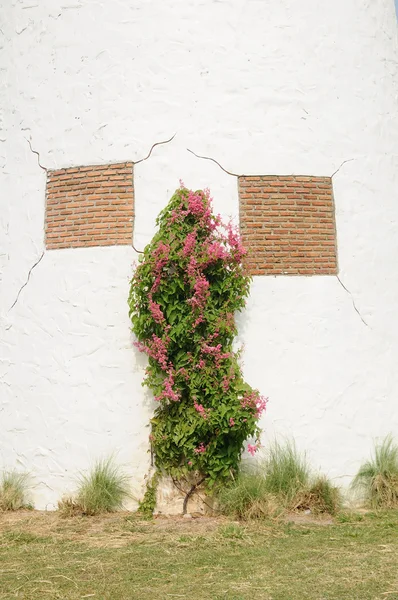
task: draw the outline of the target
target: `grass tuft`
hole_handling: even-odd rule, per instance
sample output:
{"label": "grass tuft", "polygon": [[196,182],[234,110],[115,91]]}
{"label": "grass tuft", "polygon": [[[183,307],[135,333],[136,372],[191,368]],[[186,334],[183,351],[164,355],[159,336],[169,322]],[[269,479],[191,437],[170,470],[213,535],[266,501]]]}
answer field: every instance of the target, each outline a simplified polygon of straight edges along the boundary
{"label": "grass tuft", "polygon": [[367,503],[373,508],[394,508],[398,507],[398,446],[394,441],[390,434],[379,444],[375,446],[374,453],[371,459],[362,464],[352,484],[353,489],[362,494]]}
{"label": "grass tuft", "polygon": [[298,492],[308,485],[310,477],[310,470],[305,455],[298,452],[294,442],[289,440],[282,444],[275,442],[270,445],[267,456],[264,463],[265,477],[267,492],[285,498],[288,503],[292,502]]}
{"label": "grass tuft", "polygon": [[322,513],[335,514],[341,506],[341,498],[339,490],[324,476],[319,476],[313,479],[305,455],[299,453],[291,440],[282,444],[275,442],[271,445],[264,460],[259,464],[257,468],[241,472],[235,481],[230,485],[219,490],[218,497],[219,508],[222,513],[228,516],[243,519],[275,518],[287,511],[308,509],[315,513]]}
{"label": "grass tuft", "polygon": [[62,516],[65,517],[81,516],[83,514],[83,510],[76,499],[73,498],[73,496],[64,496],[58,503],[58,509]]}
{"label": "grass tuft", "polygon": [[69,496],[62,499],[58,504],[59,510],[66,516],[71,516],[81,514],[91,516],[97,515],[102,513],[113,512],[122,508],[125,500],[130,497],[129,480],[128,476],[122,473],[119,467],[115,465],[113,459],[98,460],[87,475],[82,475],[80,481],[77,493],[75,498]]}
{"label": "grass tuft", "polygon": [[341,507],[342,503],[340,490],[335,486],[324,476],[320,475],[313,480],[311,484],[298,491],[296,498],[294,500],[295,505],[291,508],[302,510],[311,510],[314,514],[325,513],[335,515]]}
{"label": "grass tuft", "polygon": [[227,516],[242,519],[257,519],[277,516],[281,512],[278,499],[268,492],[265,474],[259,469],[253,470],[243,471],[231,485],[222,487],[219,491],[217,497],[219,507],[221,512]]}
{"label": "grass tuft", "polygon": [[22,508],[26,508],[29,506],[27,500],[27,494],[29,486],[29,476],[25,473],[19,473],[15,471],[9,471],[2,474],[0,482],[0,511],[14,511]]}

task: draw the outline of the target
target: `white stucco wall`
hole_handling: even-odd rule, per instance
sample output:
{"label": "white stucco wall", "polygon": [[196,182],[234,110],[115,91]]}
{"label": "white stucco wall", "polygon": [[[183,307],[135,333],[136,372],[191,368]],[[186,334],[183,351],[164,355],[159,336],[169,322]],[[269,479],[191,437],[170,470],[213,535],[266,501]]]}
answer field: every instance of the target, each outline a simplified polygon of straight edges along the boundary
{"label": "white stucco wall", "polygon": [[275,434],[294,435],[300,448],[307,450],[314,465],[345,484],[369,452],[374,439],[391,431],[398,436],[398,330],[397,231],[398,209],[397,31],[393,0],[278,1],[262,0],[80,0],[11,0],[0,3],[1,88],[0,155],[0,467],[30,471],[34,481],[34,498],[37,508],[53,508],[61,494],[73,489],[75,476],[97,458],[116,451],[139,491],[149,464],[147,426],[154,404],[141,386],[144,362],[131,345],[126,301],[135,253],[132,248],[120,247],[48,251],[32,273],[15,306],[10,309],[31,268],[44,250],[45,175],[27,141],[40,153],[40,163],[48,168],[131,160],[143,158],[153,143],[177,134],[172,143],[156,147],[150,159],[135,167],[136,216],[134,245],[141,249],[153,236],[155,218],[182,178],[188,187],[211,187],[217,211],[238,218],[237,182],[212,163],[192,157],[185,148],[216,159],[234,173],[331,175],[346,160],[334,179],[340,275],[348,294],[335,277],[255,277],[247,310],[239,317],[240,339],[245,345],[244,361],[247,380],[271,399],[264,422],[265,440]]}

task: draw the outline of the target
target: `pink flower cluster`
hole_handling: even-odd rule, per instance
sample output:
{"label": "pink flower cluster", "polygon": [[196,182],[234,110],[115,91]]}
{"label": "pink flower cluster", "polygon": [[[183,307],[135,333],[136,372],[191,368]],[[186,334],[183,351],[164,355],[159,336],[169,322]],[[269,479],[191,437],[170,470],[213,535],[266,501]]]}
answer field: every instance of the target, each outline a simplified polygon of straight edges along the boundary
{"label": "pink flower cluster", "polygon": [[207,248],[207,253],[209,258],[211,262],[213,261],[220,260],[218,259],[224,260],[229,256],[228,253],[223,245],[218,241],[213,241]]}
{"label": "pink flower cluster", "polygon": [[194,452],[197,454],[202,454],[206,452],[206,447],[202,441],[196,449],[195,447]]}
{"label": "pink flower cluster", "polygon": [[154,320],[158,323],[163,323],[165,320],[164,316],[159,304],[153,301],[152,299],[152,295],[150,295],[149,302],[149,309]]}
{"label": "pink flower cluster", "polygon": [[[192,308],[197,310],[202,311],[210,295],[209,286],[210,285],[207,279],[203,276],[198,276],[194,284],[194,295],[187,301],[191,306]],[[196,318],[198,323],[203,321],[203,315],[199,314],[200,319]]]}
{"label": "pink flower cluster", "polygon": [[194,285],[195,295],[196,293],[197,298],[202,302],[206,300],[209,296],[210,295],[209,288],[209,281],[204,277],[199,277],[196,281]]}
{"label": "pink flower cluster", "polygon": [[188,209],[190,213],[196,216],[203,216],[206,212],[207,207],[206,204],[206,196],[201,193],[196,193],[191,190],[188,196]]}
{"label": "pink flower cluster", "polygon": [[256,402],[256,406],[257,410],[256,417],[259,418],[266,409],[267,404],[269,399],[262,396],[258,396],[258,398]]}
{"label": "pink flower cluster", "polygon": [[182,252],[183,256],[187,257],[187,256],[191,254],[195,246],[196,242],[196,230],[194,230],[186,236],[184,243],[184,246]]}
{"label": "pink flower cluster", "polygon": [[155,400],[158,401],[164,400],[168,400],[176,402],[180,400],[181,396],[179,392],[175,392],[173,389],[174,381],[174,377],[172,369],[169,370],[168,375],[165,379],[163,383],[164,388],[159,395],[155,396]]}
{"label": "pink flower cluster", "polygon": [[230,380],[228,376],[224,375],[223,378],[222,383],[222,387],[225,393],[226,392],[227,392],[230,386]]}
{"label": "pink flower cluster", "polygon": [[164,371],[168,371],[169,367],[167,347],[170,338],[166,337],[166,341],[159,337],[154,334],[152,336],[152,341],[147,344],[138,341],[134,342],[135,347],[137,347],[139,351],[144,352],[149,356],[158,362]]}
{"label": "pink flower cluster", "polygon": [[207,419],[209,415],[210,409],[206,410],[203,406],[202,404],[198,404],[195,399],[194,404],[195,409],[205,420]]}
{"label": "pink flower cluster", "polygon": [[194,255],[191,255],[187,268],[187,272],[189,279],[193,280],[196,278],[197,274],[197,261]]}
{"label": "pink flower cluster", "polygon": [[255,453],[256,453],[259,448],[259,446],[257,445],[248,444],[247,446],[247,450],[253,457]]}
{"label": "pink flower cluster", "polygon": [[155,266],[155,270],[158,271],[162,269],[167,263],[169,257],[170,251],[170,246],[161,241],[160,241],[158,245],[154,251],[153,250],[153,255],[156,259]]}
{"label": "pink flower cluster", "polygon": [[231,357],[231,352],[222,353],[222,344],[217,344],[216,346],[212,346],[204,342],[201,349],[203,354],[210,355],[214,357],[216,366],[219,367],[221,363],[221,361],[227,359]]}
{"label": "pink flower cluster", "polygon": [[216,346],[211,346],[206,343],[205,342],[202,346],[202,352],[205,354],[212,355],[214,356],[219,355],[222,348],[222,347],[221,343]]}
{"label": "pink flower cluster", "polygon": [[260,396],[258,392],[254,390],[245,394],[240,403],[243,408],[247,408],[255,410],[255,418],[258,419],[265,410],[268,400],[269,399],[262,396]]}
{"label": "pink flower cluster", "polygon": [[242,243],[238,227],[232,225],[230,222],[227,226],[227,235],[228,243],[232,250],[236,261],[239,262],[241,261],[243,257],[247,252]]}

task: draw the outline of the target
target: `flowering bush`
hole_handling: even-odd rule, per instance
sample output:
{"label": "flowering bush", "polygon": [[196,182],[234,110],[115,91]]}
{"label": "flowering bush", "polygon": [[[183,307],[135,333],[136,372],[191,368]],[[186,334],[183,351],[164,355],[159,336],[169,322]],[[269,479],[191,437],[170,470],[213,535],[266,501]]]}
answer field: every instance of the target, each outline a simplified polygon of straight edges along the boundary
{"label": "flowering bush", "polygon": [[157,466],[177,479],[191,474],[206,478],[209,487],[237,471],[245,440],[254,436],[258,443],[247,446],[252,455],[259,446],[258,420],[266,405],[266,399],[244,382],[238,362],[238,354],[231,348],[236,331],[234,313],[242,309],[249,292],[250,278],[243,272],[242,259],[245,253],[238,231],[230,224],[223,224],[220,217],[212,214],[211,199],[208,190],[192,192],[181,185],[157,219],[158,230],[152,241],[145,249],[131,282],[129,301],[132,329],[137,338],[136,347],[148,356],[145,383],[153,392],[158,405],[151,421],[152,429],[150,437]]}

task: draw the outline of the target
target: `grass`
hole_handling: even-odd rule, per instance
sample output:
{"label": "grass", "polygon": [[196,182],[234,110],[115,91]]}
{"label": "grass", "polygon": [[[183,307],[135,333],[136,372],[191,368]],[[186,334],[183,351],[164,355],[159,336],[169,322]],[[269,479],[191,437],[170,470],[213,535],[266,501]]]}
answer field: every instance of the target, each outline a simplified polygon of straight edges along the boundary
{"label": "grass", "polygon": [[102,600],[170,600],[174,598],[202,600],[369,600],[398,600],[398,510],[373,513],[344,513],[344,520],[327,525],[309,521],[298,524],[281,520],[239,523],[221,519],[160,519],[145,521],[124,513],[115,513],[89,519],[83,517],[61,518],[55,513],[3,513],[0,519],[0,559],[1,571],[0,600],[19,598],[29,600],[98,598]]}
{"label": "grass", "polygon": [[387,436],[380,444],[375,447],[374,454],[371,459],[362,464],[352,484],[353,489],[363,496],[367,503],[374,508],[394,508],[398,507],[398,446],[393,440],[392,436]]}
{"label": "grass", "polygon": [[322,513],[335,514],[341,505],[340,491],[326,477],[322,476],[313,477],[305,456],[298,452],[293,442],[288,441],[283,444],[276,442],[271,445],[264,461],[254,468],[247,469],[241,473],[233,483],[219,490],[218,499],[220,511],[226,515],[241,519],[255,519],[280,516],[284,511],[301,510],[309,510],[315,513]]}
{"label": "grass", "polygon": [[89,473],[81,476],[76,497],[64,497],[59,503],[58,508],[64,515],[69,516],[80,514],[91,516],[103,513],[116,511],[123,508],[123,503],[130,497],[129,478],[121,472],[120,468],[114,464],[113,458],[107,458],[109,459],[97,461]]}
{"label": "grass", "polygon": [[267,490],[269,493],[284,497],[290,503],[298,492],[307,486],[310,478],[310,470],[305,455],[300,454],[297,450],[294,442],[289,440],[282,444],[276,441],[269,446],[267,455],[262,467],[265,472],[265,478]]}
{"label": "grass", "polygon": [[19,473],[15,471],[11,471],[9,472],[4,472],[1,477],[0,482],[0,511],[14,511],[28,506],[27,496],[29,487],[29,476],[25,473]]}
{"label": "grass", "polygon": [[305,510],[310,510],[315,513],[326,513],[331,515],[335,515],[341,506],[341,497],[340,490],[335,486],[324,476],[320,475],[314,479],[309,481],[306,486],[298,490],[296,496],[292,498],[291,508]]}
{"label": "grass", "polygon": [[218,492],[217,499],[220,512],[227,516],[242,519],[256,519],[272,517],[280,514],[283,510],[281,503],[277,497],[270,494],[267,487],[266,478],[263,472],[251,469],[241,473],[233,484],[222,488]]}

